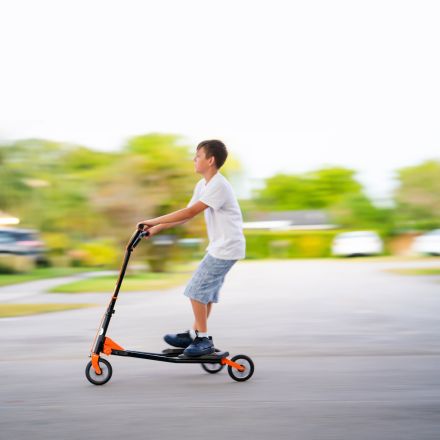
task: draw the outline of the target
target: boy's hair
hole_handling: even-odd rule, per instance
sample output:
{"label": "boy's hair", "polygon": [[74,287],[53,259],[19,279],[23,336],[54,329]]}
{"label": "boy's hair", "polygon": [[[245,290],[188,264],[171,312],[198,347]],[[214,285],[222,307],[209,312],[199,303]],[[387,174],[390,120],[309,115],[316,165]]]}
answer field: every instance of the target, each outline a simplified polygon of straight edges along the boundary
{"label": "boy's hair", "polygon": [[228,155],[227,149],[225,145],[222,141],[218,140],[206,140],[199,143],[197,147],[197,151],[203,147],[205,151],[206,158],[215,157],[215,164],[218,170],[222,167],[225,162]]}

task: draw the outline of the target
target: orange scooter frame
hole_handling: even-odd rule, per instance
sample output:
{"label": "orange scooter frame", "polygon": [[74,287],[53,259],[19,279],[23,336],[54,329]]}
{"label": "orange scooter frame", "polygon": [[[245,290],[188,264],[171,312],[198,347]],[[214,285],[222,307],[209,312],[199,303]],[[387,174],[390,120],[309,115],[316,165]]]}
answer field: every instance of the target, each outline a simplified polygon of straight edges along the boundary
{"label": "orange scooter frame", "polygon": [[108,382],[112,375],[112,368],[109,361],[101,357],[102,354],[120,356],[175,363],[199,363],[205,371],[211,374],[218,373],[226,366],[230,377],[236,381],[241,382],[250,379],[254,372],[254,363],[250,357],[241,354],[228,359],[229,353],[216,349],[214,354],[195,357],[188,357],[183,354],[184,349],[166,349],[159,353],[155,353],[126,350],[106,335],[112,315],[115,313],[115,305],[122,283],[131,254],[142,238],[149,235],[148,229],[143,231],[143,227],[138,227],[127,245],[123,263],[114,292],[99,327],[93,342],[90,355],[91,361],[87,364],[85,373],[88,380],[95,385],[102,385]]}

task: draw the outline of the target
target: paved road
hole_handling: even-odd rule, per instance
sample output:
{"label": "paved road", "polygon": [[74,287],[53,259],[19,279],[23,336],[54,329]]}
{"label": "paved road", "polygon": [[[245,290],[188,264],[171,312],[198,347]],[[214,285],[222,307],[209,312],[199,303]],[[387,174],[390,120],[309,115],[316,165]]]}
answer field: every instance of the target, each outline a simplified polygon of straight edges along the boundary
{"label": "paved road", "polygon": [[[231,272],[222,292],[221,303],[215,307],[210,326],[216,345],[233,353],[249,354],[256,362],[256,373],[250,381],[242,383],[233,382],[225,372],[209,376],[197,365],[179,365],[115,357],[110,359],[114,371],[111,381],[100,388],[86,382],[84,371],[91,342],[110,294],[61,295],[44,293],[28,284],[27,296],[14,287],[17,301],[76,301],[101,303],[100,307],[28,317],[0,319],[0,437],[7,439],[160,439],[182,438],[201,439],[275,439],[438,440],[440,436],[440,277],[408,277],[385,272],[390,267],[413,266],[417,263],[345,261],[240,262]],[[127,349],[159,351],[164,347],[160,339],[165,332],[188,328],[190,309],[179,288],[163,292],[121,293],[108,335]],[[10,302],[14,293],[1,289],[0,294]],[[440,263],[419,262],[430,266]]]}

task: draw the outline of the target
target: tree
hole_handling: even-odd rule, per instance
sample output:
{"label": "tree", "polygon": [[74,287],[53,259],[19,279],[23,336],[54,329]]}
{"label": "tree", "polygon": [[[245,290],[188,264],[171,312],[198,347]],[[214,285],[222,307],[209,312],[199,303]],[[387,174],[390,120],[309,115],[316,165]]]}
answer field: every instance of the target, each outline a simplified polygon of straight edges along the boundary
{"label": "tree", "polygon": [[440,161],[431,160],[421,163],[420,165],[402,168],[397,171],[398,179],[400,184],[395,193],[396,208],[398,220],[402,225],[413,226],[423,228],[440,227]]}
{"label": "tree", "polygon": [[70,144],[38,139],[27,139],[18,141],[0,148],[2,188],[0,192],[0,209],[6,209],[21,219],[23,225],[44,231],[51,231],[66,232],[76,234],[80,237],[85,237],[96,234],[100,219],[96,217],[97,212],[89,200],[93,175],[95,175],[112,160],[108,153],[95,152],[84,147]]}
{"label": "tree", "polygon": [[358,195],[362,193],[362,186],[354,179],[355,171],[338,167],[331,167],[297,175],[278,174],[266,179],[264,188],[256,191],[254,198],[257,207],[264,210],[289,210],[312,209],[322,209],[330,207],[340,201],[348,195]]}
{"label": "tree", "polygon": [[95,179],[95,188],[91,196],[94,205],[106,218],[111,219],[112,226],[125,229],[146,218],[162,215],[172,210],[183,208],[189,201],[195,181],[189,148],[179,143],[180,138],[174,135],[148,134],[134,137],[128,140],[117,160],[113,161],[109,167]]}
{"label": "tree", "polygon": [[[195,174],[192,160],[195,153],[175,135],[159,134],[148,134],[130,138],[119,152],[97,152],[83,146],[40,139],[30,139],[22,140],[0,147],[0,209],[20,218],[24,227],[36,228],[44,233],[46,241],[60,254],[82,242],[105,240],[114,241],[123,252],[123,247],[137,222],[146,218],[158,216],[185,207],[190,199],[196,182],[200,177]],[[184,234],[187,230],[200,237],[204,232],[203,215],[170,233]],[[221,172],[235,174],[240,170],[239,161],[228,159],[229,165]]]}

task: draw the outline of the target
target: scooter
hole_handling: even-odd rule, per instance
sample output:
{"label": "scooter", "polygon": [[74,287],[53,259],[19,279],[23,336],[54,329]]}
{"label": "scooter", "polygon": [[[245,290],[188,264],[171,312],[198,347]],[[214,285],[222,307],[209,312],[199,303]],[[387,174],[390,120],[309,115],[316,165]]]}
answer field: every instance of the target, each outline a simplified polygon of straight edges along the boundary
{"label": "scooter", "polygon": [[115,312],[115,305],[131,254],[142,239],[150,234],[148,230],[144,230],[140,224],[126,247],[126,251],[115,289],[94,339],[90,353],[91,361],[87,364],[85,372],[87,378],[93,385],[102,385],[108,382],[112,376],[112,368],[110,362],[101,357],[102,354],[138,358],[157,361],[184,364],[199,364],[207,373],[214,374],[219,372],[226,366],[230,377],[235,381],[242,382],[251,378],[254,372],[254,364],[251,358],[242,354],[237,355],[229,359],[229,352],[216,349],[213,354],[194,357],[184,356],[184,349],[176,348],[165,349],[160,353],[143,352],[130,350],[126,350],[106,335],[112,316]]}

